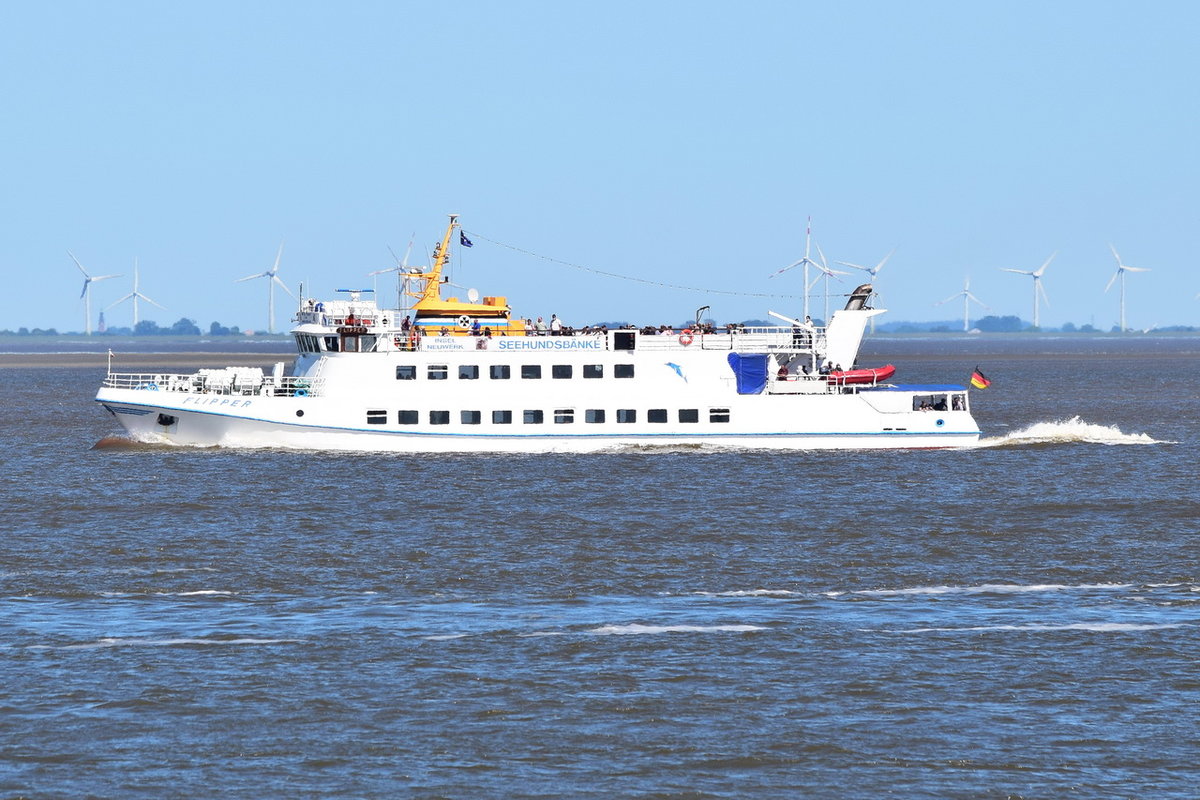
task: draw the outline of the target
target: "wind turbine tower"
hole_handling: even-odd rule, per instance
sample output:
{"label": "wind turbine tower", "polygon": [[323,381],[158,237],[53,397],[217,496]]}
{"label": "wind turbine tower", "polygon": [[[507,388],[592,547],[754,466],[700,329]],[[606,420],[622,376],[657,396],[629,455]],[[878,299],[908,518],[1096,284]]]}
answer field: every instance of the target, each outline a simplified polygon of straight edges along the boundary
{"label": "wind turbine tower", "polygon": [[806,290],[806,298],[809,291],[820,281],[824,278],[824,324],[828,326],[830,317],[829,302],[829,279],[832,277],[837,280],[841,281],[840,275],[848,275],[850,273],[829,268],[821,248],[817,244],[817,249],[821,262],[817,267],[818,273]]}
{"label": "wind turbine tower", "polygon": [[276,283],[295,300],[295,296],[286,285],[278,276],[279,267],[284,243],[280,244],[273,267],[265,272],[253,274],[234,281],[240,282],[263,277],[268,278],[268,332],[274,334],[274,290]]}
{"label": "wind turbine tower", "polygon": [[1036,270],[1030,271],[1007,268],[1001,268],[1001,271],[1006,271],[1018,274],[1028,275],[1033,278],[1033,328],[1040,328],[1039,303],[1039,297],[1048,307],[1049,301],[1041,282],[1042,277],[1047,267],[1057,255],[1057,250]]}
{"label": "wind turbine tower", "polygon": [[68,250],[68,255],[70,256],[84,276],[84,281],[82,291],[80,297],[84,300],[85,310],[85,332],[89,337],[92,333],[90,313],[90,297],[91,285],[93,282],[122,276],[119,274],[96,276],[90,276],[76,257]]}
{"label": "wind turbine tower", "polygon": [[144,300],[166,311],[165,307],[158,303],[139,291],[139,273],[137,260],[135,257],[134,272],[133,291],[106,307],[106,310],[110,310],[116,306],[128,300],[132,300],[133,318],[133,325],[136,330],[139,321],[138,303],[139,299]]}
{"label": "wind turbine tower", "polygon": [[965,281],[964,290],[934,304],[939,305],[946,303],[959,297],[963,298],[964,307],[963,326],[964,332],[969,332],[970,328],[969,323],[969,304],[972,300],[977,303],[985,309],[991,310],[969,291],[969,276]]}
{"label": "wind turbine tower", "polygon": [[1117,263],[1117,269],[1105,288],[1106,293],[1117,279],[1120,278],[1120,330],[1123,334],[1127,329],[1126,322],[1125,303],[1126,299],[1125,288],[1125,272],[1145,272],[1150,270],[1150,268],[1140,268],[1124,265],[1114,246],[1110,243],[1110,248]]}
{"label": "wind turbine tower", "polygon": [[770,275],[769,278],[773,278],[797,266],[804,266],[804,292],[803,311],[806,318],[810,316],[809,299],[809,266],[821,268],[810,256],[811,236],[811,216],[807,219],[805,252],[804,256],[800,259]]}

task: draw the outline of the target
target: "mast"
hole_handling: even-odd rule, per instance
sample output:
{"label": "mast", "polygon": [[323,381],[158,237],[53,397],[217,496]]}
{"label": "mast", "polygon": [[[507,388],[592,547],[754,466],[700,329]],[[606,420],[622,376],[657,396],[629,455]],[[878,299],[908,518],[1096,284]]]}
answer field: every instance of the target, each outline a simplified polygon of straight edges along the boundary
{"label": "mast", "polygon": [[450,245],[453,232],[459,226],[457,222],[458,214],[450,214],[447,228],[442,241],[436,248],[434,262],[429,271],[416,276],[426,281],[417,300],[416,306],[426,303],[440,301],[441,273],[450,260]]}

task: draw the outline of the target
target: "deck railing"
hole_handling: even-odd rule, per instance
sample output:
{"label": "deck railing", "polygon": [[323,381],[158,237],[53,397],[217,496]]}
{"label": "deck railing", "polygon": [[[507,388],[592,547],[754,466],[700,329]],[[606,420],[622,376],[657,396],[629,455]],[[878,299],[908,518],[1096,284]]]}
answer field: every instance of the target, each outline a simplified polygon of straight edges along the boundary
{"label": "deck railing", "polygon": [[105,378],[102,385],[109,388],[172,392],[179,393],[242,396],[319,396],[325,380],[311,378],[246,374],[214,370],[207,373],[182,374],[176,373],[109,373]]}

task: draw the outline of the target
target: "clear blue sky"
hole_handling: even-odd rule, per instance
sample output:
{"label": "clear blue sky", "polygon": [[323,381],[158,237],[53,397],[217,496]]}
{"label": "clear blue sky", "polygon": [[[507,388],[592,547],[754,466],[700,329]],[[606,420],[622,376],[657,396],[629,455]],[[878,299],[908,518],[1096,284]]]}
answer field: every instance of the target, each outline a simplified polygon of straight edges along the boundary
{"label": "clear blue sky", "polygon": [[[169,309],[143,308],[143,315],[165,325],[181,318],[265,328],[266,283],[233,280],[269,268],[283,240],[282,278],[322,298],[343,285],[372,285],[366,272],[388,266],[415,231],[417,254],[429,250],[453,210],[469,231],[553,258],[660,282],[752,293],[800,294],[798,270],[771,281],[767,276],[802,255],[805,217],[829,259],[871,264],[898,248],[877,282],[891,320],[953,319],[962,304],[933,305],[961,288],[965,277],[993,314],[1032,317],[1031,280],[999,268],[1034,269],[1059,250],[1045,277],[1044,326],[1091,322],[1106,330],[1118,320],[1117,289],[1103,293],[1115,266],[1107,244],[1113,242],[1128,264],[1153,270],[1128,277],[1129,325],[1200,324],[1200,276],[1191,264],[1200,247],[1197,4],[1104,2],[774,2],[432,3],[370,2],[12,2],[1,12],[0,71],[5,118],[0,273],[8,303],[1,325],[83,330],[81,280],[67,249],[95,274],[123,272],[128,277],[94,284],[93,311],[129,292],[134,257],[141,264],[141,290]],[[455,266],[453,281],[507,297],[521,316],[556,313],[571,323],[616,319],[674,323],[706,304],[722,322],[800,310],[799,300],[684,292],[618,281],[562,267],[478,240]],[[131,324],[126,305],[108,313],[109,325]]]}

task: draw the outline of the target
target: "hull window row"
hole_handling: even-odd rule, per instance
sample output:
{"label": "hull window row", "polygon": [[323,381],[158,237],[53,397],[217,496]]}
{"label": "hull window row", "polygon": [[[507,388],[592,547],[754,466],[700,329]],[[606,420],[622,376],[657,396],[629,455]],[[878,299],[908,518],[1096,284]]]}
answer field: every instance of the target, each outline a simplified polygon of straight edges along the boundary
{"label": "hull window row", "polygon": [[[520,412],[520,422],[527,425],[540,425],[545,423],[547,415],[542,409],[525,409]],[[557,408],[552,411],[553,424],[574,424],[576,420],[576,408]],[[403,426],[419,425],[421,420],[420,411],[412,409],[397,411],[396,424]],[[484,417],[483,412],[478,410],[460,410],[458,414],[458,423],[462,425],[481,425]],[[604,424],[608,418],[605,409],[584,409],[581,420],[586,424]],[[492,425],[509,425],[514,423],[514,410],[491,410],[490,417]],[[429,410],[427,418],[429,425],[449,425],[451,421],[451,411],[447,410]],[[699,409],[678,409],[675,416],[677,422],[684,424],[700,422],[701,413]],[[667,409],[648,409],[645,415],[645,422],[652,424],[663,424],[669,421],[670,415]],[[726,408],[709,408],[708,413],[708,423],[721,424],[730,423],[730,410]],[[638,409],[617,409],[614,418],[618,424],[633,424],[638,422]],[[381,425],[388,423],[388,412],[384,410],[367,410],[366,419],[368,425]]]}
{"label": "hull window row", "polygon": [[[512,367],[506,364],[488,366],[488,377],[493,380],[508,380],[512,378]],[[450,374],[448,365],[444,364],[426,366],[426,380],[447,380]],[[585,364],[579,369],[583,379],[602,379],[605,374],[605,367],[601,364]],[[395,380],[416,380],[418,376],[418,366],[409,364],[395,366]],[[457,370],[457,377],[461,380],[478,380],[482,374],[479,365],[460,365]],[[575,375],[574,365],[552,365],[550,375],[552,379],[572,379]],[[541,379],[543,375],[542,365],[520,365],[519,374],[520,379]],[[635,376],[634,364],[613,364],[612,369],[613,377],[619,379],[629,379]]]}

